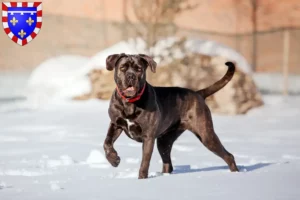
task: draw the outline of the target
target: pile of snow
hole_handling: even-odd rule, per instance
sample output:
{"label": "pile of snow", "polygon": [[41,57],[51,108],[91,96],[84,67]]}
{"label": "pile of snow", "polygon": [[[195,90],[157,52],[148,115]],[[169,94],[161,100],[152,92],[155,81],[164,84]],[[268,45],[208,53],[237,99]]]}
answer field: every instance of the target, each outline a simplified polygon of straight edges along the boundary
{"label": "pile of snow", "polygon": [[191,51],[196,53],[200,53],[205,55],[216,56],[220,56],[236,62],[238,67],[244,72],[247,73],[252,73],[252,69],[248,62],[247,61],[243,56],[233,49],[225,45],[218,43],[214,41],[197,39],[190,39],[192,40],[188,40],[186,44],[186,48]]}
{"label": "pile of snow", "polygon": [[73,97],[90,91],[90,86],[89,79],[86,75],[81,72],[83,66],[88,62],[88,58],[86,57],[74,55],[64,55],[47,60],[38,66],[32,73],[29,78],[27,87],[26,96],[27,100],[35,105],[37,105],[52,101],[63,99],[69,99]]}
{"label": "pile of snow", "polygon": [[[105,68],[107,55],[108,56],[112,54],[123,53],[131,54],[146,53],[146,42],[139,38],[134,39],[130,39],[127,41],[122,41],[98,53],[90,59],[89,58],[75,55],[66,55],[52,58],[39,65],[31,74],[28,81],[28,85],[26,93],[26,97],[29,102],[37,107],[46,103],[61,100],[72,99],[72,98],[89,92],[91,88],[90,82],[87,74],[93,69]],[[188,50],[184,52],[178,49],[172,49],[173,58],[182,58],[187,52],[195,52],[215,56],[217,55],[226,57],[231,60],[237,62],[238,66],[244,71],[248,73],[251,72],[251,68],[245,59],[235,51],[225,46],[212,41],[196,39],[187,39],[184,47]],[[168,49],[176,42],[180,39],[175,37],[171,37],[160,41],[152,48],[151,47],[150,51],[159,65],[162,62],[161,57],[164,57],[163,62],[171,62],[170,57],[168,61]]]}
{"label": "pile of snow", "polygon": [[[166,64],[173,61],[170,59],[177,58],[179,59],[184,57],[186,53],[200,53],[205,55],[214,56],[221,56],[227,58],[232,61],[235,61],[240,69],[246,73],[252,73],[252,68],[244,57],[233,49],[222,44],[218,43],[214,41],[198,39],[187,39],[184,45],[185,51],[186,52],[182,52],[179,48],[170,49],[174,44],[180,40],[180,38],[174,37],[168,37],[157,42],[155,46],[150,49],[151,55],[153,55],[155,61],[159,64]],[[147,54],[145,41],[140,38],[135,39],[130,39],[127,41],[122,41],[100,52],[93,56],[89,62],[84,66],[84,72],[87,73],[92,69],[98,68],[99,69],[106,67],[106,59],[108,55],[121,53],[134,54],[143,53]],[[173,58],[168,57],[170,51],[172,52]],[[164,57],[164,62],[162,63],[161,57]]]}
{"label": "pile of snow", "polygon": [[111,46],[99,52],[93,56],[92,57],[87,64],[83,67],[81,72],[85,74],[89,73],[92,69],[100,69],[105,68],[106,64],[106,59],[109,55],[114,54],[126,53],[127,54],[134,54],[145,53],[145,50],[146,44],[143,40],[138,38],[137,40],[130,39],[127,41],[122,41]]}
{"label": "pile of snow", "polygon": [[89,155],[86,161],[87,164],[98,164],[105,163],[107,162],[105,156],[98,150],[92,150]]}
{"label": "pile of snow", "polygon": [[55,191],[65,189],[59,185],[59,181],[50,181],[49,184],[52,191]]}

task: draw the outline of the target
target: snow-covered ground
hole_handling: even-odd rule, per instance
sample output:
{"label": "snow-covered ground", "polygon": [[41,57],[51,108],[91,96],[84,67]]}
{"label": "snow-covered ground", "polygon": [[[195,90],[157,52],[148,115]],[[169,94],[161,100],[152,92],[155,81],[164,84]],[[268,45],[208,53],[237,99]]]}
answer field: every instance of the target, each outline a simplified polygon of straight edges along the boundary
{"label": "snow-covered ground", "polygon": [[176,200],[189,199],[229,199],[233,200],[248,199],[293,199],[298,200],[300,196],[299,186],[300,182],[300,97],[283,98],[278,96],[264,96],[266,105],[243,116],[213,116],[216,132],[227,149],[234,154],[240,170],[240,173],[231,173],[223,161],[208,150],[188,131],[179,138],[172,151],[173,163],[175,167],[174,173],[170,175],[163,175],[159,173],[162,166],[159,154],[155,148],[151,162],[150,171],[151,178],[144,180],[137,180],[137,175],[141,159],[141,144],[131,140],[124,135],[120,137],[115,146],[121,158],[121,162],[118,168],[111,167],[104,158],[102,146],[109,122],[107,111],[108,102],[93,100],[86,102],[64,102],[48,105],[37,110],[8,110],[0,112],[0,200],[25,200],[106,199],[172,199]]}

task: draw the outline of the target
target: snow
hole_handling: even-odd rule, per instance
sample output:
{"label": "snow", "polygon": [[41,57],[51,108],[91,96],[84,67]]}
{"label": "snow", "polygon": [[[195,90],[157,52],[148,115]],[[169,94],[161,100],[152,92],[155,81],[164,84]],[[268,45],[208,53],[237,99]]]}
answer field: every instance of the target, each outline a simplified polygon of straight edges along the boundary
{"label": "snow", "polygon": [[[282,73],[253,73],[253,78],[257,86],[262,92],[267,93],[282,93],[283,89],[284,81]],[[288,81],[288,87],[289,93],[294,94],[300,94],[300,75],[293,74],[289,74]]]}
{"label": "snow", "polygon": [[86,74],[81,72],[83,66],[90,60],[86,57],[75,55],[64,55],[49,59],[42,63],[33,71],[28,79],[28,84],[26,90],[26,97],[27,101],[34,105],[38,106],[49,102],[64,99],[70,99],[73,97],[84,94],[89,92],[91,88],[89,79]]}
{"label": "snow", "polygon": [[230,61],[234,61],[237,63],[237,67],[246,73],[252,73],[252,68],[247,61],[243,56],[233,49],[225,45],[219,43],[215,41],[198,39],[190,39],[192,40],[188,40],[186,44],[186,48],[188,49],[192,52],[200,53],[205,55],[216,56],[220,56],[229,59]]}
{"label": "snow", "polygon": [[5,101],[6,102],[13,100],[20,99],[22,99],[25,94],[24,89],[24,85],[26,85],[30,74],[29,72],[0,72],[0,103]]}
{"label": "snow", "polygon": [[93,69],[101,69],[106,67],[106,59],[109,55],[116,54],[124,53],[129,54],[133,54],[144,53],[145,46],[145,42],[138,38],[134,40],[132,39],[127,40],[129,41],[122,41],[111,46],[99,52],[93,56],[92,57],[83,67],[83,73],[87,73]]}
{"label": "snow", "polygon": [[84,102],[77,102],[71,101],[51,103],[45,107],[34,110],[28,110],[0,111],[0,200],[81,199],[163,199],[167,198],[176,200],[187,199],[230,199],[234,200],[247,199],[251,200],[256,199],[299,199],[300,193],[299,187],[300,181],[300,115],[299,96],[286,97],[276,96],[264,96],[265,106],[251,111],[247,115],[235,116],[223,116],[213,115],[215,130],[226,148],[235,156],[240,172],[231,174],[223,161],[204,147],[193,134],[187,131],[176,141],[172,153],[173,164],[176,170],[170,175],[160,173],[162,166],[160,157],[156,148],[153,153],[149,173],[151,178],[144,180],[137,179],[142,153],[142,145],[128,138],[124,133],[116,142],[115,147],[121,158],[121,162],[118,168],[111,167],[105,159],[102,145],[109,125],[109,118],[107,113],[108,101],[91,100]]}
{"label": "snow", "polygon": [[105,162],[106,160],[105,156],[98,150],[92,150],[86,161],[86,163],[90,164],[101,163]]}
{"label": "snow", "polygon": [[[162,64],[161,58],[159,57],[163,56],[165,60],[163,64],[165,64],[172,61],[172,58],[170,57],[168,52],[172,52],[174,58],[184,58],[185,54],[190,52],[213,56],[222,56],[236,62],[239,68],[246,73],[251,73],[252,69],[244,57],[233,49],[217,42],[209,40],[197,39],[192,39],[188,38],[184,45],[186,52],[182,52],[180,49],[176,48],[170,50],[174,43],[179,41],[179,38],[175,37],[168,37],[158,41],[155,46],[150,48],[151,55],[153,55],[154,59],[158,64]],[[84,72],[88,73],[91,69],[98,68],[105,68],[106,64],[106,59],[108,55],[121,53],[134,54],[143,53],[147,54],[145,41],[140,38],[132,38],[127,41],[122,41],[113,45],[110,47],[101,51],[93,56],[89,62],[84,66]]]}

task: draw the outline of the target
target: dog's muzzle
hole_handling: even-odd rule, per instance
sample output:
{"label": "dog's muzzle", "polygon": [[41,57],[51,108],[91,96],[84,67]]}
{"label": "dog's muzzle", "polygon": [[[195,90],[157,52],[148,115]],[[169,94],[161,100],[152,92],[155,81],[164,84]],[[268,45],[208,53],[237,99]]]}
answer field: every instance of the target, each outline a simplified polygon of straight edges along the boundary
{"label": "dog's muzzle", "polygon": [[126,76],[126,80],[128,84],[129,85],[134,86],[136,79],[137,79],[135,74],[131,73],[127,73]]}

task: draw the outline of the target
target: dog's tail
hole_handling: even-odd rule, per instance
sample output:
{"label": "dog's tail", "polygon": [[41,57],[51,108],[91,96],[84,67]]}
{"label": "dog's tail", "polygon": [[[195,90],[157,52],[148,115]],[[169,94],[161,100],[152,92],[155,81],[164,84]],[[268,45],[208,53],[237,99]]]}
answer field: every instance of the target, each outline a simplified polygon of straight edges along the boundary
{"label": "dog's tail", "polygon": [[228,69],[225,75],[218,81],[212,85],[204,89],[198,90],[197,93],[198,93],[205,99],[209,96],[213,94],[223,88],[232,78],[235,72],[235,65],[231,62],[227,62],[225,63],[228,67]]}

